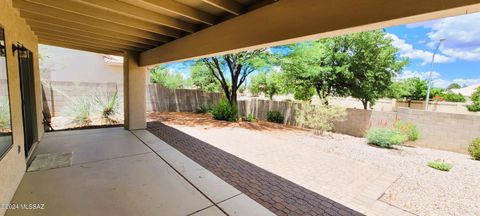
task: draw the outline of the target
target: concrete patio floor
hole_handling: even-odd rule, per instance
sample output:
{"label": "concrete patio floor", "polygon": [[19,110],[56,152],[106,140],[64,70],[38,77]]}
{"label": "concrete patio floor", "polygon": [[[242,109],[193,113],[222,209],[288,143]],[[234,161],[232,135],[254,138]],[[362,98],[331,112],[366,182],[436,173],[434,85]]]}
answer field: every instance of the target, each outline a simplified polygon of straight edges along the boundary
{"label": "concrete patio floor", "polygon": [[70,131],[47,133],[37,149],[36,154],[73,152],[72,166],[26,173],[11,202],[18,204],[45,204],[44,209],[30,210],[9,210],[5,215],[170,215],[274,215],[265,208],[161,140],[145,130],[129,131],[122,128],[107,128],[101,129]]}

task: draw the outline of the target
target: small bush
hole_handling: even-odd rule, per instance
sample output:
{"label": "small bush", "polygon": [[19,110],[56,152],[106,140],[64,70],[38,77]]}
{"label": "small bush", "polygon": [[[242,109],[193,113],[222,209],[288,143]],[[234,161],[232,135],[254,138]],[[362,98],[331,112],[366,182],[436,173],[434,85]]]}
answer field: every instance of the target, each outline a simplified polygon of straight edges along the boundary
{"label": "small bush", "polygon": [[252,122],[256,121],[256,119],[254,115],[250,113],[251,114],[249,114],[245,117],[241,118],[245,121],[248,122]]}
{"label": "small bush", "polygon": [[196,108],[195,113],[207,113],[211,111],[212,109],[212,105],[208,104],[204,105],[200,105],[200,106]]}
{"label": "small bush", "polygon": [[466,106],[469,111],[472,112],[479,112],[480,110],[480,102],[475,102],[471,105],[468,105]]}
{"label": "small bush", "polygon": [[331,107],[320,105],[317,106],[305,103],[301,105],[303,106],[297,108],[295,112],[296,116],[295,121],[301,126],[313,129],[315,134],[323,134],[324,132],[332,130],[335,122],[345,121],[347,114],[345,108],[337,107]]}
{"label": "small bush", "polygon": [[417,140],[420,136],[420,133],[418,129],[415,124],[401,120],[397,120],[393,125],[393,128],[403,133],[407,136],[408,141],[413,141]]}
{"label": "small bush", "polygon": [[435,169],[442,171],[446,171],[446,172],[450,171],[450,170],[453,166],[450,164],[446,163],[442,161],[437,160],[435,161],[429,162],[427,165],[432,168]]}
{"label": "small bush", "polygon": [[369,144],[373,144],[384,148],[390,148],[394,145],[398,145],[402,144],[408,139],[406,135],[403,133],[395,129],[383,127],[374,127],[367,131],[367,132],[366,136]]}
{"label": "small bush", "polygon": [[471,155],[474,160],[480,160],[480,137],[475,139],[469,144],[468,151],[470,155]]}
{"label": "small bush", "polygon": [[227,121],[234,122],[238,120],[238,108],[235,106],[230,105],[227,99],[226,98],[222,98],[219,103],[218,105],[214,106],[210,112],[215,120],[223,120]]}
{"label": "small bush", "polygon": [[283,123],[284,119],[283,115],[278,111],[268,111],[267,114],[267,121],[277,123]]}

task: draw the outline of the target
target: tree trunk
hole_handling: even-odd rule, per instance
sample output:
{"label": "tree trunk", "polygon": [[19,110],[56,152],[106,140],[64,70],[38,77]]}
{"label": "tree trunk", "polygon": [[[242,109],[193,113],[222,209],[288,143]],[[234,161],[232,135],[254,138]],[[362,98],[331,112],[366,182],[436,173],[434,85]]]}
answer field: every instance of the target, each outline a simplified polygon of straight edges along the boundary
{"label": "tree trunk", "polygon": [[361,101],[363,105],[365,111],[366,110],[368,109],[368,101],[366,99],[362,99]]}
{"label": "tree trunk", "polygon": [[236,106],[237,104],[237,91],[234,91],[230,94],[232,94],[231,97],[230,103],[232,106]]}

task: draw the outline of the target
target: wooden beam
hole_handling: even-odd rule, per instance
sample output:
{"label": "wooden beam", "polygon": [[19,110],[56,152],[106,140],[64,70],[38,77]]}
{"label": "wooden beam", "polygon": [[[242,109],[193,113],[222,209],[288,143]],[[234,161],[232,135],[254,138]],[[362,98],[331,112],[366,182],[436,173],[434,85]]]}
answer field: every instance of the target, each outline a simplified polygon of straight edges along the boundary
{"label": "wooden beam", "polygon": [[72,49],[78,50],[91,52],[103,54],[115,55],[122,56],[123,53],[121,51],[104,49],[94,48],[87,46],[76,45],[72,44],[55,41],[44,39],[39,39],[39,43],[42,44],[46,45],[62,47]]}
{"label": "wooden beam", "polygon": [[201,0],[204,2],[220,9],[228,12],[235,15],[239,15],[245,12],[246,10],[246,8],[242,5],[233,0]]}
{"label": "wooden beam", "polygon": [[480,11],[480,0],[397,0],[393,1],[377,0],[358,0],[354,1],[348,0],[286,0],[273,3],[225,21],[214,26],[197,32],[150,50],[140,53],[140,65],[144,66],[216,55],[260,48],[328,37],[410,23]]}
{"label": "wooden beam", "polygon": [[51,7],[89,17],[110,22],[150,32],[172,37],[178,38],[184,35],[182,32],[171,28],[151,23],[136,19],[116,13],[74,1],[70,1],[46,0],[28,0],[28,1],[46,6]]}
{"label": "wooden beam", "polygon": [[212,15],[202,11],[185,5],[176,1],[172,0],[143,0],[143,1],[148,3],[155,7],[171,12],[190,19],[193,20],[204,23],[208,25],[213,25],[217,23],[217,19],[216,17]]}
{"label": "wooden beam", "polygon": [[57,31],[66,31],[71,32],[76,34],[89,35],[103,37],[108,37],[120,40],[122,40],[149,45],[157,46],[161,44],[161,42],[121,33],[102,28],[98,28],[95,26],[90,26],[73,22],[53,18],[21,10],[21,16],[26,19],[27,23],[31,26],[36,26],[44,28],[51,29]]}
{"label": "wooden beam", "polygon": [[152,11],[129,4],[124,2],[118,1],[113,2],[110,0],[80,0],[83,2],[94,6],[101,7],[107,10],[144,21],[153,23],[192,33],[198,29],[196,25],[177,19],[157,13]]}
{"label": "wooden beam", "polygon": [[45,6],[25,1],[26,0],[13,0],[14,7],[19,8],[22,16],[22,11],[26,11],[44,16],[45,16],[44,20],[49,21],[54,19],[58,19],[66,21],[73,22],[80,24],[89,26],[93,28],[97,28],[106,29],[116,32],[148,39],[163,42],[170,41],[170,37],[142,30],[114,23],[85,16],[78,14],[65,11],[58,9]]}
{"label": "wooden beam", "polygon": [[77,36],[86,37],[94,39],[101,40],[109,42],[116,42],[116,43],[129,45],[143,48],[145,49],[152,48],[152,45],[148,45],[146,44],[134,42],[113,37],[95,34],[88,32],[79,31],[74,29],[64,28],[60,26],[50,25],[43,23],[30,20],[26,22],[35,32],[39,31],[43,31],[43,32],[62,35]]}
{"label": "wooden beam", "polygon": [[143,49],[135,48],[131,48],[118,45],[110,44],[104,44],[97,42],[91,41],[87,41],[80,39],[76,39],[61,37],[56,35],[46,34],[38,33],[40,34],[37,34],[39,38],[45,39],[53,41],[57,41],[61,42],[74,44],[88,46],[93,48],[98,47],[98,49],[106,49],[113,50],[128,51],[126,50],[135,51],[140,51]]}
{"label": "wooden beam", "polygon": [[107,45],[124,49],[135,50],[144,50],[148,49],[148,47],[138,46],[129,44],[125,44],[117,41],[101,39],[102,38],[95,38],[78,35],[66,33],[64,32],[54,32],[47,29],[44,29],[32,27],[32,29],[37,35],[57,37],[65,39],[76,40],[84,41],[85,42],[95,44],[103,45]]}

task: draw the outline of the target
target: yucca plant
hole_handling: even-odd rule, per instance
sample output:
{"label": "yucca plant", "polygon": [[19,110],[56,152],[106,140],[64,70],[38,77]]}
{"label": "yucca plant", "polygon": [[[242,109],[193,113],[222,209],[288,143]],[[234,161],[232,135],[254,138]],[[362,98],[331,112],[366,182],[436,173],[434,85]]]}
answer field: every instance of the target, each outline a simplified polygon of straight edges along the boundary
{"label": "yucca plant", "polygon": [[70,117],[71,119],[71,123],[73,123],[83,125],[89,125],[91,122],[91,116],[92,102],[90,97],[84,96],[80,96],[82,97],[75,97],[70,99],[65,110],[65,116]]}
{"label": "yucca plant", "polygon": [[97,106],[97,108],[100,112],[101,117],[105,120],[111,123],[114,123],[118,121],[116,120],[115,120],[114,116],[119,113],[119,108],[118,93],[116,90],[112,95],[102,96],[96,96],[95,98],[95,102]]}

